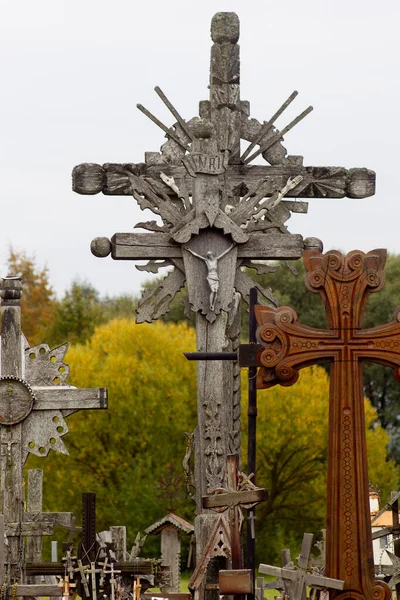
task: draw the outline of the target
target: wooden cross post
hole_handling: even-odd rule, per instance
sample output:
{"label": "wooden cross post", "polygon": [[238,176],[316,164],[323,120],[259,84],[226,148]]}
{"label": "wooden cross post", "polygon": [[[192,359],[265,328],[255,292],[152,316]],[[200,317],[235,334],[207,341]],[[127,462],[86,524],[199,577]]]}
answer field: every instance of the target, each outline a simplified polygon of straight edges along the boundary
{"label": "wooden cross post", "polygon": [[23,468],[29,452],[45,457],[51,448],[68,454],[61,438],[68,430],[64,417],[80,409],[95,408],[107,408],[107,394],[105,389],[75,389],[64,382],[70,370],[63,360],[68,345],[51,350],[45,343],[30,349],[22,337],[20,301],[23,287],[19,279],[13,277],[2,280],[1,291],[2,325],[0,375],[0,445],[1,449],[0,510],[4,513],[6,536],[10,536],[6,560],[7,567],[5,580],[9,583],[20,578],[24,567],[23,536],[39,534],[39,529],[52,531],[51,523],[34,523],[29,514],[24,515],[23,478]]}
{"label": "wooden cross post", "polygon": [[353,594],[360,598],[381,600],[390,596],[390,591],[386,584],[374,579],[366,448],[362,362],[377,362],[393,368],[395,376],[399,379],[400,355],[400,307],[396,310],[392,323],[362,330],[363,313],[369,294],[380,290],[384,283],[385,250],[374,250],[366,254],[356,250],[345,256],[334,250],[324,255],[318,252],[305,252],[304,261],[307,270],[306,285],[310,291],[320,294],[328,316],[329,329],[316,329],[300,324],[293,309],[288,307],[274,308],[256,306],[256,316],[259,324],[257,339],[263,346],[258,355],[259,369],[257,377],[257,388],[267,388],[277,384],[289,386],[296,382],[299,369],[313,364],[330,362],[329,441],[327,499],[326,575],[345,580],[344,591],[336,597],[347,598]]}
{"label": "wooden cross post", "polygon": [[[80,164],[73,170],[73,190],[81,194],[133,195],[142,209],[150,209],[161,221],[138,222],[137,227],[148,231],[139,233],[117,233],[111,238],[96,238],[92,243],[92,253],[100,258],[110,255],[116,260],[147,260],[148,264],[137,268],[155,273],[162,267],[173,267],[157,290],[146,293],[138,305],[137,322],[154,321],[168,311],[170,302],[187,281],[190,308],[196,313],[197,351],[221,352],[227,344],[228,313],[234,309],[234,289],[247,301],[253,281],[241,268],[250,267],[266,274],[272,268],[250,262],[256,260],[300,258],[304,247],[321,249],[321,243],[313,238],[305,243],[301,235],[289,234],[285,225],[292,212],[307,212],[307,202],[295,202],[289,198],[362,198],[375,194],[375,173],[366,169],[344,169],[340,167],[305,167],[301,156],[290,156],[282,143],[283,136],[312,110],[310,106],[288,125],[278,130],[274,123],[298,94],[293,93],[267,122],[261,123],[250,117],[249,102],[240,100],[239,19],[235,13],[216,13],[211,25],[210,99],[199,103],[199,117],[186,122],[159,88],[154,89],[177,121],[172,128],[166,126],[141,105],[137,107],[166,133],[167,140],[160,152],[146,152],[144,163],[98,165],[91,163]],[[197,467],[197,513],[202,512],[201,499],[209,490],[221,485],[224,479],[227,453],[240,451],[240,436],[231,436],[232,430],[240,431],[240,409],[231,410],[233,401],[231,366],[217,362],[197,365],[199,433],[196,443]],[[266,300],[275,303],[271,291],[259,288]],[[266,165],[249,164],[260,154],[267,161]],[[240,155],[240,143],[251,142],[246,151]]]}

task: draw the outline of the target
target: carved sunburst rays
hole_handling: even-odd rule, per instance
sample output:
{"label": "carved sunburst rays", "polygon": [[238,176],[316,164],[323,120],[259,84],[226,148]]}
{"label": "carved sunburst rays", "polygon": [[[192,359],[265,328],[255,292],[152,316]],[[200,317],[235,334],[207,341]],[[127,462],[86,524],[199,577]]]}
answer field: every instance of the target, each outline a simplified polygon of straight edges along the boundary
{"label": "carved sunburst rays", "polygon": [[[175,266],[156,288],[145,291],[138,305],[136,312],[137,316],[136,319],[137,323],[147,322],[151,322],[160,318],[170,310],[170,303],[178,292],[184,287],[186,280],[182,258],[170,260],[159,261],[151,260],[145,265],[136,266],[139,270],[153,273],[157,273],[160,268],[170,266]],[[237,265],[234,286],[236,291],[240,293],[244,301],[248,304],[250,296],[250,289],[255,286],[260,293],[259,303],[274,306],[278,306],[278,302],[271,289],[263,287],[252,279],[246,272],[242,270],[245,267],[249,269],[255,269],[258,274],[267,274],[275,271],[279,267],[260,263],[255,263],[248,260],[240,260]]]}
{"label": "carved sunburst rays", "polygon": [[[63,412],[66,416],[72,411],[48,410],[32,411],[24,422],[24,446],[25,458],[30,453],[43,457],[47,455],[51,449],[65,454],[69,454],[61,438],[69,431]],[[64,344],[52,350],[45,343],[37,346],[25,349],[25,378],[29,383],[33,390],[43,387],[66,386],[66,380],[70,371],[69,367],[63,360],[69,344]]]}

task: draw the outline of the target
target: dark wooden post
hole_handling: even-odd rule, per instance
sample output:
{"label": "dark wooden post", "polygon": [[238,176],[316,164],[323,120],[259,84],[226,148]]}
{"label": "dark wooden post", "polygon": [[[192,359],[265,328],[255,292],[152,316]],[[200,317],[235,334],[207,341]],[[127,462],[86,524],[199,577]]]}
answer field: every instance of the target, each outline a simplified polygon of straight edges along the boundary
{"label": "dark wooden post", "polygon": [[[253,483],[256,483],[256,430],[257,408],[257,388],[256,383],[257,367],[249,367],[248,372],[248,474],[253,473]],[[247,524],[247,568],[252,569],[253,573],[253,589],[255,589],[255,508],[248,511]],[[257,289],[254,287],[250,290],[249,313],[249,343],[256,343],[256,335],[257,323],[254,308],[257,303],[258,297]]]}

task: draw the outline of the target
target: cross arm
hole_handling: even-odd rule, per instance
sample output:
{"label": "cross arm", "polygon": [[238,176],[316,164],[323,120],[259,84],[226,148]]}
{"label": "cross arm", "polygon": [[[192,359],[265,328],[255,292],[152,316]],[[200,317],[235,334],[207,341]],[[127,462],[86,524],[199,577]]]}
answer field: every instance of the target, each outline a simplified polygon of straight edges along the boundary
{"label": "cross arm", "polygon": [[[104,257],[110,254],[114,260],[158,260],[182,258],[182,250],[180,245],[170,240],[170,234],[154,232],[155,233],[115,233],[110,241],[106,238],[96,238],[92,243],[92,252],[97,256]],[[296,259],[301,257],[304,247],[303,237],[298,234],[281,234],[253,233],[247,243],[237,245],[238,258],[263,260],[274,259]]]}
{"label": "cross arm", "polygon": [[94,409],[106,409],[108,406],[107,388],[86,388],[80,389],[64,386],[57,386],[52,388],[36,387],[32,387],[35,397],[35,401],[33,410],[71,410]]}
{"label": "cross arm", "polygon": [[400,306],[395,311],[394,317],[392,322],[372,328],[356,330],[352,339],[351,344],[358,359],[363,362],[373,361],[384,365],[393,368],[396,379],[400,380],[400,324],[399,320],[400,316]]}
{"label": "cross arm", "polygon": [[299,323],[297,315],[293,309],[289,307],[274,308],[263,306],[255,306],[256,319],[259,326],[256,333],[257,341],[262,347],[257,354],[257,362],[260,367],[257,374],[257,385],[259,389],[272,387],[277,384],[288,386],[293,385],[297,380],[299,375],[298,371],[310,365],[333,361],[339,357],[343,343],[340,335],[336,330],[312,328]]}
{"label": "cross arm", "polygon": [[268,499],[268,493],[266,489],[260,488],[261,489],[242,491],[221,493],[203,497],[203,507],[208,509],[234,506],[246,504],[257,503]]}
{"label": "cross arm", "polygon": [[[288,164],[283,166],[243,165],[229,165],[226,174],[233,187],[244,184],[251,190],[262,178],[273,177],[277,187],[284,185],[290,177],[301,175],[303,179],[300,185],[287,193],[287,197],[310,198],[318,197],[327,198],[363,198],[371,196],[375,193],[375,172],[362,168],[345,169],[341,167],[307,167]],[[166,194],[170,195],[174,193],[160,178],[161,171],[169,177],[180,179],[185,175],[186,171],[182,163],[171,165],[166,163],[156,164],[115,164],[109,163],[102,165],[91,163],[82,163],[74,168],[72,174],[72,187],[75,192],[85,195],[93,195],[101,192],[106,195],[132,195],[128,174],[124,185],[123,178],[123,170],[137,171],[141,177],[156,180]],[[188,190],[191,195],[192,178],[188,177]],[[275,191],[272,189],[267,195],[272,195]]]}
{"label": "cross arm", "polygon": [[270,575],[293,581],[297,580],[298,572],[293,569],[282,568],[270,565],[260,564],[258,569],[259,573]]}
{"label": "cross arm", "polygon": [[[28,512],[24,514],[25,522],[32,523],[36,522],[43,523],[60,526],[68,529],[72,528],[73,513],[69,512]],[[80,530],[77,527],[76,530]]]}

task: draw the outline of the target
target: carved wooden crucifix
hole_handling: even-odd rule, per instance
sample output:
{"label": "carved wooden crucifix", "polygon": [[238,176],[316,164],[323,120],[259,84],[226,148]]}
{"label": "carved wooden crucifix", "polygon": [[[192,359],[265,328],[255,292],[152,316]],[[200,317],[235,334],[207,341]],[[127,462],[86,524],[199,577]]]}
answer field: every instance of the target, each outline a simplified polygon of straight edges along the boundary
{"label": "carved wooden crucifix", "polygon": [[37,523],[30,514],[24,513],[23,468],[29,452],[45,457],[51,449],[68,454],[61,437],[69,431],[64,417],[81,409],[107,409],[107,392],[104,388],[78,389],[65,383],[70,369],[63,361],[67,345],[52,350],[45,344],[30,348],[21,332],[21,317],[20,300],[23,286],[18,278],[7,278],[2,281],[0,294],[2,315],[0,375],[0,414],[1,476],[0,481],[1,511],[4,515],[6,528],[12,536],[7,547],[8,551],[6,581],[17,580],[23,571],[24,559],[23,535],[34,535],[34,531],[41,527],[46,531],[52,527],[51,523]]}
{"label": "carved wooden crucifix", "polygon": [[400,308],[396,309],[392,323],[362,330],[363,313],[369,294],[380,290],[384,283],[385,250],[374,250],[366,254],[356,250],[344,256],[335,250],[324,254],[316,252],[304,252],[304,262],[307,270],[306,285],[310,291],[320,294],[328,316],[328,329],[316,329],[300,324],[293,309],[288,307],[276,309],[256,306],[256,315],[259,326],[256,339],[264,346],[259,352],[258,361],[261,366],[257,376],[257,387],[267,388],[277,384],[288,386],[296,383],[299,369],[312,364],[330,362],[329,445],[327,499],[326,575],[345,580],[344,591],[336,596],[342,598],[353,597],[380,600],[390,597],[390,591],[386,584],[374,579],[366,448],[362,362],[375,362],[392,367],[396,378],[400,380]]}
{"label": "carved wooden crucifix", "polygon": [[[375,194],[375,173],[366,169],[344,169],[340,167],[305,167],[301,156],[290,156],[282,143],[283,136],[310,112],[311,106],[285,127],[277,129],[275,123],[298,93],[293,93],[266,123],[250,117],[249,103],[240,99],[239,45],[239,21],[236,13],[217,13],[212,20],[211,37],[210,100],[200,102],[199,117],[186,122],[159,88],[154,88],[177,122],[171,127],[166,126],[141,105],[137,107],[166,133],[167,140],[160,152],[146,152],[144,164],[80,164],[73,170],[73,190],[81,194],[133,195],[141,208],[151,210],[159,220],[139,223],[135,226],[148,231],[139,233],[117,233],[111,238],[96,238],[92,243],[92,253],[100,257],[111,255],[114,260],[147,260],[148,264],[137,268],[155,273],[162,267],[173,267],[157,289],[146,292],[137,309],[137,322],[153,321],[169,310],[170,301],[187,281],[189,305],[196,314],[197,351],[220,352],[226,347],[228,314],[232,309],[235,289],[247,302],[253,281],[242,269],[248,267],[266,273],[271,267],[251,262],[255,260],[300,258],[304,247],[321,249],[319,239],[305,244],[301,235],[289,234],[285,225],[292,212],[307,212],[307,203],[292,200],[298,198],[362,198]],[[240,452],[240,443],[232,447],[232,430],[239,429],[232,419],[232,400],[228,396],[233,386],[229,366],[218,361],[197,364],[199,436],[196,440],[196,455],[201,461],[197,483],[197,511],[202,513],[201,498],[210,489],[220,486],[224,479],[226,454]],[[275,303],[270,290],[259,289],[267,301]],[[250,164],[260,154],[267,161],[266,165]],[[242,154],[240,146],[245,140],[251,143]]]}

